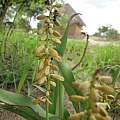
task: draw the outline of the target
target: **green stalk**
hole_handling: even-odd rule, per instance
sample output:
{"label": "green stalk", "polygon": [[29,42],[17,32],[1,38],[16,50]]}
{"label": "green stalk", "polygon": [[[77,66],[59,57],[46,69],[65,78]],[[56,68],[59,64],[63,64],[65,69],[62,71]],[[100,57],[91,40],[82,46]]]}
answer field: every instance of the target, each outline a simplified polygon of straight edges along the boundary
{"label": "green stalk", "polygon": [[62,83],[63,82],[58,81],[57,84],[57,96],[58,94],[57,98],[57,102],[56,105],[57,103],[56,108],[56,115],[59,116],[60,119],[63,119],[64,117],[64,87]]}
{"label": "green stalk", "polygon": [[49,120],[49,115],[48,117],[49,109],[49,103],[47,101],[46,106],[46,120]]}
{"label": "green stalk", "polygon": [[59,118],[60,116],[62,120],[64,117],[64,87],[62,83],[60,81],[59,83],[59,107],[60,105],[59,110]]}
{"label": "green stalk", "polygon": [[[49,93],[47,93],[48,92],[50,91],[50,82],[48,78],[46,86],[47,87],[46,97],[46,99],[49,99]],[[49,103],[50,102],[46,101],[46,120],[49,120]]]}

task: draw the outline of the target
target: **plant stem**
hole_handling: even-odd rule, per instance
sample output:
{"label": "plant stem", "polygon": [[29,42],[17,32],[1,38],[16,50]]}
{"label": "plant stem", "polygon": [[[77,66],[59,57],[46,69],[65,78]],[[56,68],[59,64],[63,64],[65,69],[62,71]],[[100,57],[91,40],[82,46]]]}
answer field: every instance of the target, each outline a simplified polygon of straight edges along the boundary
{"label": "plant stem", "polygon": [[60,119],[63,119],[64,115],[64,88],[63,84],[59,81],[57,83],[57,96],[56,109],[56,115],[59,116]]}
{"label": "plant stem", "polygon": [[46,120],[49,120],[49,114],[48,116],[49,110],[49,103],[47,101],[46,106]]}

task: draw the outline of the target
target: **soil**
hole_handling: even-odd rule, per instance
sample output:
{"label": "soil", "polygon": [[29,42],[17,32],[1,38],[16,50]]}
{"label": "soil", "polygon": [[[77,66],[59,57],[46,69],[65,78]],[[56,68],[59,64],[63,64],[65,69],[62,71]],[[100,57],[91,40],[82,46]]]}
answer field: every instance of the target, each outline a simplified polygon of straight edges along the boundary
{"label": "soil", "polygon": [[25,119],[18,115],[14,113],[10,112],[6,110],[1,110],[0,113],[0,120],[25,120]]}

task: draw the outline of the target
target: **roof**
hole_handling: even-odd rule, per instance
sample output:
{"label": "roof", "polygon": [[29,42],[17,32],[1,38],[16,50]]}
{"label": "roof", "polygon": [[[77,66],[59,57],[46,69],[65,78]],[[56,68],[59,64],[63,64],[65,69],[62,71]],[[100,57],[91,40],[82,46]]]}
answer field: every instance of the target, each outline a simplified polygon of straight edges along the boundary
{"label": "roof", "polygon": [[[67,3],[66,5],[65,3],[62,9],[62,13],[67,16],[68,20],[73,14],[77,13],[76,12],[72,7],[71,5]],[[74,17],[72,21],[71,20],[71,24],[74,24],[75,23],[81,26],[86,26],[86,25],[80,17],[79,15],[75,17]]]}

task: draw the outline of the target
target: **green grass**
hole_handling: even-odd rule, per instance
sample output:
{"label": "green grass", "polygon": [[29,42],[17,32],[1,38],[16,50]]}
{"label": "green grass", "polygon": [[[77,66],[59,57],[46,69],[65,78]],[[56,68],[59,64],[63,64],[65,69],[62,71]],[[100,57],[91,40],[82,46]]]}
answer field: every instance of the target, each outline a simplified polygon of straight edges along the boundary
{"label": "green grass", "polygon": [[[120,45],[116,44],[118,45],[116,46],[111,43],[112,44],[101,46],[97,45],[93,46],[92,47],[89,43],[88,47],[87,52],[81,66],[79,67],[74,71],[76,77],[77,76],[78,78],[82,77],[82,79],[85,79],[93,73],[96,69],[105,67],[105,66],[109,65],[113,66],[116,65],[120,65]],[[73,67],[80,59],[83,53],[84,48],[85,44],[85,42],[81,40],[69,40],[67,46],[66,54],[65,57],[65,61],[68,62],[71,67]]]}
{"label": "green grass", "polygon": [[[36,57],[34,55],[34,51],[37,45],[37,37],[34,35],[29,35],[28,33],[22,32],[14,32],[11,37],[7,39],[6,54],[5,59],[3,62],[0,58],[0,81],[4,83],[17,81],[21,80],[23,82],[20,84],[24,84],[25,80],[27,80],[31,81],[33,78],[33,74],[37,61]],[[79,67],[73,71],[75,74],[76,78],[87,79],[88,79],[88,76],[91,76],[94,71],[98,68],[104,68],[104,67],[109,65],[113,66],[116,65],[120,65],[120,54],[119,49],[120,51],[120,45],[115,46],[111,44],[110,45],[100,46],[97,45],[93,46],[89,45],[87,51],[86,55],[80,67]],[[84,48],[85,46],[85,42],[81,40],[68,40],[67,47],[64,57],[65,58],[65,62],[67,62],[71,68],[77,63],[78,63],[83,53]],[[3,41],[4,36],[3,33],[0,33],[0,41]],[[2,46],[2,42],[0,42],[0,49]],[[0,53],[0,57],[2,58],[1,54]],[[21,85],[20,88],[18,89],[21,89]]]}
{"label": "green grass", "polygon": [[[34,67],[35,67],[36,62],[34,58],[34,52],[35,48],[37,45],[37,37],[33,35],[33,36],[28,34],[24,32],[14,32],[11,37],[8,38],[7,42],[6,51],[5,55],[4,60],[2,59],[3,55],[2,56],[3,52],[0,51],[0,69],[0,81],[4,83],[6,83],[18,81],[24,78],[24,79],[29,80],[29,79],[31,80]],[[4,37],[2,33],[0,33],[1,38],[0,41],[4,41]],[[1,42],[0,47],[1,48],[3,47],[2,42]]]}

